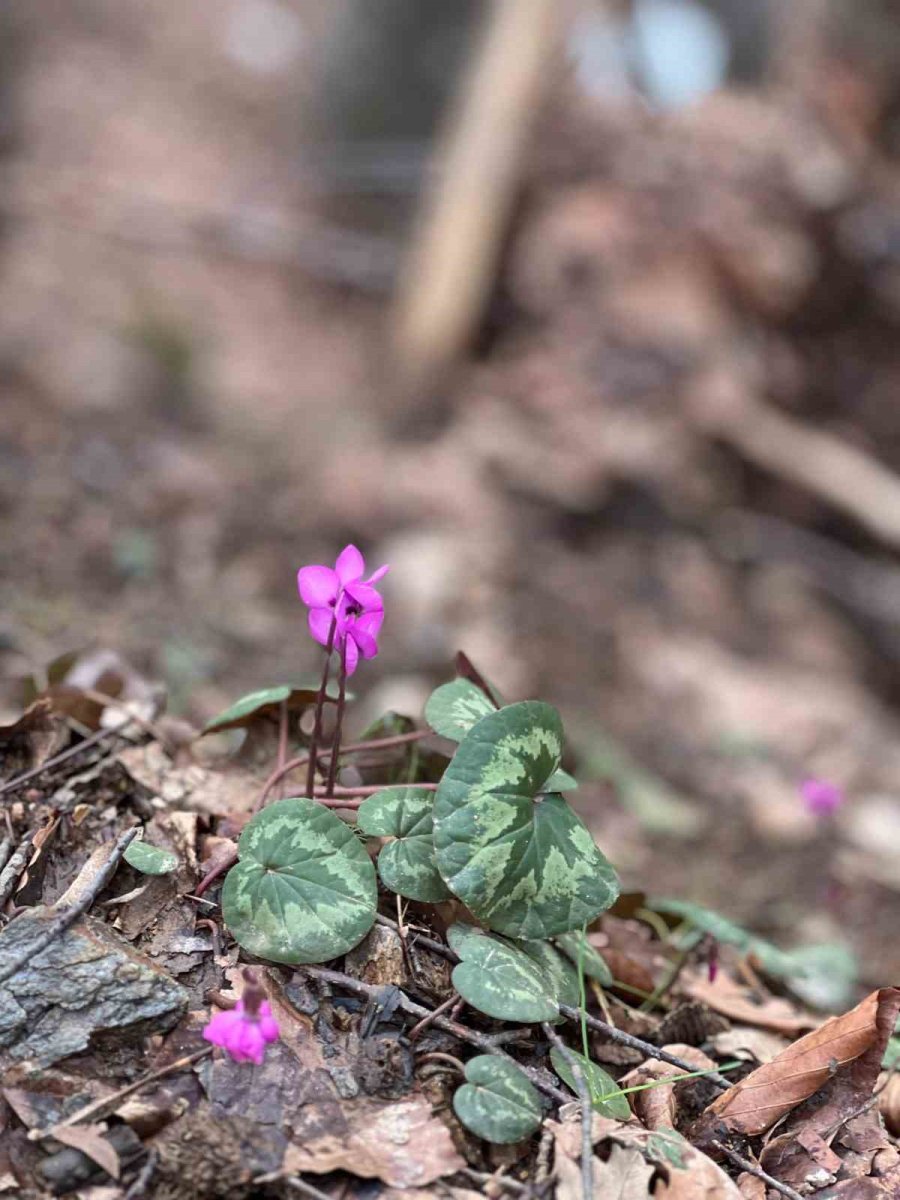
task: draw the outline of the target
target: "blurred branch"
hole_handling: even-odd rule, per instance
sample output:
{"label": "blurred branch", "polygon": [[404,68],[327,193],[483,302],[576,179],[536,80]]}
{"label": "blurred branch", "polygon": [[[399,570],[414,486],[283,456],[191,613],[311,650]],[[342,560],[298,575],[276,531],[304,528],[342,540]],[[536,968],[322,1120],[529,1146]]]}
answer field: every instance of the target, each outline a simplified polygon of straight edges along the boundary
{"label": "blurred branch", "polygon": [[862,450],[829,433],[814,428],[779,411],[748,392],[726,384],[724,392],[720,387],[691,405],[690,414],[702,433],[720,438],[753,464],[806,490],[856,520],[874,536],[895,549],[900,549],[900,477]]}
{"label": "blurred branch", "polygon": [[432,384],[457,358],[473,334],[493,283],[499,252],[516,195],[532,123],[542,95],[560,21],[558,0],[494,0],[480,43],[464,79],[436,152],[440,168],[424,201],[418,231],[414,238],[392,312],[392,339],[403,391],[414,398]]}

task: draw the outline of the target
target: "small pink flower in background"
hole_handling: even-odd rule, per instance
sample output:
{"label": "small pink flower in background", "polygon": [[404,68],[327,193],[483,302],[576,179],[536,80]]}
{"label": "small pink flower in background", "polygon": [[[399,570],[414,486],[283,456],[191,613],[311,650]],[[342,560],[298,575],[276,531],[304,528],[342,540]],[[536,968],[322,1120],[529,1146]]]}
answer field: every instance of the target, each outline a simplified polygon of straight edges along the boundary
{"label": "small pink flower in background", "polygon": [[365,561],[359,550],[351,543],[340,553],[333,568],[321,565],[303,566],[298,572],[298,588],[301,598],[309,608],[309,628],[314,640],[327,647],[335,621],[334,646],[345,648],[347,674],[352,675],[360,658],[374,658],[378,653],[377,639],[383,620],[383,598],[373,585],[386,574],[388,568],[385,564],[364,581]]}
{"label": "small pink flower in background", "polygon": [[277,1040],[279,1036],[279,1028],[272,1014],[270,1005],[264,998],[265,994],[256,981],[255,973],[247,969],[244,976],[247,981],[243,996],[234,1009],[217,1013],[204,1028],[202,1037],[213,1044],[224,1048],[233,1060],[240,1063],[250,1061],[258,1065],[262,1065],[266,1045]]}
{"label": "small pink flower in background", "polygon": [[816,817],[824,817],[833,814],[843,803],[845,799],[844,793],[839,787],[825,780],[814,778],[808,778],[802,782],[799,789],[803,801],[808,811]]}

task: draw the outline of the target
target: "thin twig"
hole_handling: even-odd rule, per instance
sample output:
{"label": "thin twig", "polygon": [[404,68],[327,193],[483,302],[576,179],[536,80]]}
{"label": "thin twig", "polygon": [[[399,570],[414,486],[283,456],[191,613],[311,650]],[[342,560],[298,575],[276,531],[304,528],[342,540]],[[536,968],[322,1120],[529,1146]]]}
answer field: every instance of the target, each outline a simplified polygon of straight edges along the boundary
{"label": "thin twig", "polygon": [[26,866],[31,850],[34,832],[29,832],[23,839],[0,873],[0,910],[4,906],[9,898],[22,871]]}
{"label": "thin twig", "polygon": [[323,715],[330,669],[331,658],[337,626],[337,619],[336,614],[332,619],[326,649],[322,679],[316,701],[314,725],[310,743],[306,789],[306,794],[312,796],[314,787],[318,747],[322,732]]}
{"label": "thin twig", "polygon": [[283,1180],[287,1185],[310,1198],[310,1200],[333,1200],[333,1197],[322,1191],[298,1176],[288,1176]]}
{"label": "thin twig", "polygon": [[[413,946],[420,945],[455,963],[459,961],[458,956],[445,944],[429,936],[414,930],[412,926],[407,926],[407,929],[413,929],[414,935]],[[378,913],[376,917],[376,923],[392,929],[399,933],[397,923],[390,918]]]}
{"label": "thin twig", "polygon": [[120,1101],[160,1079],[185,1069],[211,1054],[213,1047],[207,1046],[201,1050],[180,1058],[164,1067],[149,1072],[133,1082],[108,1095],[92,1101],[56,1124],[44,1130],[33,1129],[28,1136],[31,1141],[54,1136],[57,1130],[89,1120],[114,1109]]}
{"label": "thin twig", "polygon": [[43,763],[4,783],[0,788],[0,796],[19,787],[47,771],[51,770],[86,750],[91,748],[99,742],[120,732],[133,722],[130,717],[116,726],[99,730],[74,746],[48,759]]}
{"label": "thin twig", "polygon": [[478,1183],[496,1185],[507,1185],[510,1190],[520,1195],[531,1195],[531,1187],[507,1175],[500,1174],[500,1171],[490,1174],[466,1167],[457,1172]]}
{"label": "thin twig", "polygon": [[[618,1029],[579,1009],[560,1003],[560,1012],[569,1020],[580,1022],[583,1018],[591,1029],[602,1034],[609,1040],[639,1051],[647,1056],[677,1067],[688,1074],[696,1069],[693,1065],[678,1057],[652,1044]],[[726,1091],[734,1085],[718,1073],[711,1073],[705,1076],[713,1085]]]}
{"label": "thin twig", "polygon": [[[518,1062],[495,1045],[489,1037],[445,1017],[434,1015],[433,1011],[409,999],[404,993],[400,992],[399,1008],[406,1013],[421,1018],[430,1016],[434,1026],[487,1053],[494,1054],[512,1063],[525,1072],[537,1088],[559,1103],[567,1103],[570,1097],[554,1085],[547,1083],[539,1072]],[[343,988],[360,996],[380,998],[384,989],[324,967],[304,965],[301,970],[313,977]]]}
{"label": "thin twig", "polygon": [[94,901],[112,877],[125,851],[137,834],[139,828],[135,827],[120,836],[112,850],[109,858],[91,882],[80,899],[57,915],[50,923],[44,933],[28,946],[22,954],[0,972],[0,985],[15,975],[72,925],[90,908]]}
{"label": "thin twig", "polygon": [[124,1200],[136,1200],[146,1194],[147,1188],[153,1175],[159,1160],[159,1155],[155,1149],[151,1149],[148,1154],[147,1159],[138,1175],[124,1196]]}
{"label": "thin twig", "polygon": [[549,1023],[543,1021],[542,1026],[544,1034],[558,1050],[570,1068],[581,1106],[581,1160],[583,1200],[592,1200],[593,1192],[592,1118],[593,1112],[589,1086],[583,1069],[577,1058],[565,1044]]}
{"label": "thin twig", "polygon": [[434,1010],[415,1025],[408,1033],[408,1038],[410,1042],[414,1042],[429,1025],[433,1023],[435,1017],[439,1016],[453,1007],[459,996],[455,991],[449,999],[443,1002],[438,1008]]}
{"label": "thin twig", "polygon": [[13,839],[11,834],[0,843],[0,870],[4,867],[10,856],[12,849]]}
{"label": "thin twig", "polygon": [[711,1145],[731,1161],[734,1165],[761,1180],[769,1187],[779,1192],[790,1200],[805,1200],[796,1190],[772,1176],[721,1141],[713,1139]]}

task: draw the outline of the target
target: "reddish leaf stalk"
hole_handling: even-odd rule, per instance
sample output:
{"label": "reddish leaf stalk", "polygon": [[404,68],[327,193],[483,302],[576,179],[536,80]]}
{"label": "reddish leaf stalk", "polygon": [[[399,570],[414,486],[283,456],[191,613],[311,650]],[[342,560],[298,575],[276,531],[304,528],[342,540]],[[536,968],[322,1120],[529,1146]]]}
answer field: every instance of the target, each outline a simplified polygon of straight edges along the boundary
{"label": "reddish leaf stalk", "polygon": [[321,683],[316,702],[314,725],[310,744],[306,791],[306,795],[311,797],[313,793],[317,761],[318,747],[322,732],[323,714],[330,669],[330,663],[337,627],[337,614],[332,619],[326,650],[325,664]]}
{"label": "reddish leaf stalk", "polygon": [[336,719],[326,787],[326,797],[331,797],[334,793],[339,759],[345,699],[347,671],[346,660],[346,636],[341,641],[340,655],[339,684]]}

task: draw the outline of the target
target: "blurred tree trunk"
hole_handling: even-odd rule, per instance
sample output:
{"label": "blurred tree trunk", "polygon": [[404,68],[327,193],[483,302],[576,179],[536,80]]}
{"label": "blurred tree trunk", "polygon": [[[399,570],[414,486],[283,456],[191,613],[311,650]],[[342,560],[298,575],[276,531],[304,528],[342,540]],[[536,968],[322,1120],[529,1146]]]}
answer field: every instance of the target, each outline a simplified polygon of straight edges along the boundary
{"label": "blurred tree trunk", "polygon": [[324,44],[313,109],[314,134],[320,146],[325,184],[331,193],[330,215],[369,227],[402,224],[411,212],[427,158],[430,143],[446,103],[453,91],[486,0],[342,0],[336,9]]}

